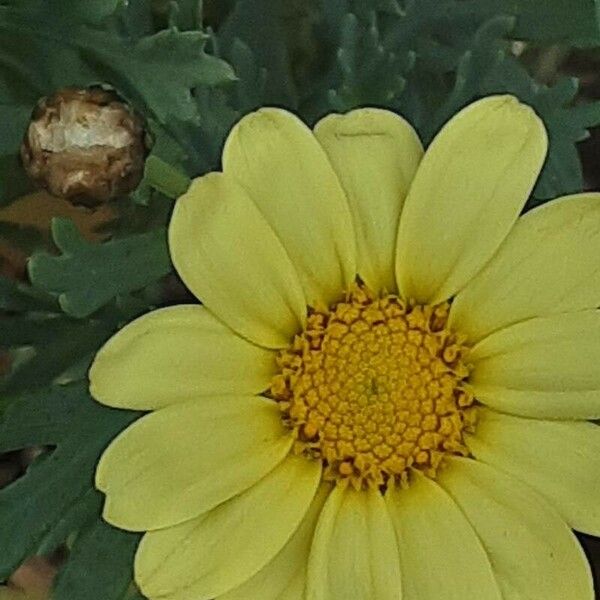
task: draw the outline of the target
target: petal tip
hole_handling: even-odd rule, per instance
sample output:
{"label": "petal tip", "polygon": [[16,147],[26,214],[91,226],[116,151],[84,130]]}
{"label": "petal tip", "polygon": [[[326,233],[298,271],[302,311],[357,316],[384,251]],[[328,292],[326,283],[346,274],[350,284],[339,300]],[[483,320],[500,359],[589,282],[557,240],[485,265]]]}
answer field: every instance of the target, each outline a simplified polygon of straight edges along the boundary
{"label": "petal tip", "polygon": [[101,456],[96,467],[94,475],[94,485],[96,489],[106,494],[108,487],[108,483],[105,477],[105,452]]}
{"label": "petal tip", "polygon": [[[238,134],[243,133],[244,130],[263,129],[269,128],[276,129],[280,129],[291,123],[305,125],[294,113],[284,109],[275,107],[262,107],[243,116],[232,129],[229,137],[233,138]],[[228,153],[224,149],[224,156]],[[227,147],[228,138],[225,144]]]}
{"label": "petal tip", "polygon": [[522,102],[516,97],[512,95],[504,95],[491,98],[497,98],[497,105],[498,109],[504,109],[508,113],[507,118],[514,121],[516,127],[519,122],[526,128],[528,136],[538,142],[540,153],[545,157],[548,145],[548,134],[547,129],[543,120],[533,106],[527,103]]}
{"label": "petal tip", "polygon": [[[110,369],[106,364],[108,360],[106,345],[97,353],[88,371],[88,392],[94,401],[105,406],[115,408],[123,408],[123,405],[119,404],[117,399],[115,404],[115,394],[111,394],[111,384],[113,381],[110,376]],[[109,400],[112,396],[113,401]]]}

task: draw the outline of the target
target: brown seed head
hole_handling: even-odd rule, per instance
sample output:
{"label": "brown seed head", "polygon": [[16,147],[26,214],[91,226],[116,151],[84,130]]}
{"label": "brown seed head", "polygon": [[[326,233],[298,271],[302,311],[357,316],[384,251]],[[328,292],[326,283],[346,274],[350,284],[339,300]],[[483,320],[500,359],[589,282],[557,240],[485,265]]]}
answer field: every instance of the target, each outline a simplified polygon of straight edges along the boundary
{"label": "brown seed head", "polygon": [[42,98],[34,111],[21,148],[22,161],[30,177],[39,185],[54,195],[68,199],[74,203],[94,206],[129,192],[136,188],[142,176],[146,148],[144,142],[144,131],[141,119],[113,93],[98,88],[88,89],[68,89],[59,90],[54,96]]}

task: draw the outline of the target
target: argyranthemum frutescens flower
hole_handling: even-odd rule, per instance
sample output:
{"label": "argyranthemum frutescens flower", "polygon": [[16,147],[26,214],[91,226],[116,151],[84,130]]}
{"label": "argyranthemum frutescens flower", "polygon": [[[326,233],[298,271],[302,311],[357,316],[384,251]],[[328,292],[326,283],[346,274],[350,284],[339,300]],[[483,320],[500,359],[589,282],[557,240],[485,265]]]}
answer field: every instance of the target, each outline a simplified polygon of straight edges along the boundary
{"label": "argyranthemum frutescens flower", "polygon": [[129,427],[107,449],[97,469],[97,486],[106,493],[105,519],[121,528],[146,532],[136,555],[135,576],[143,592],[153,600],[304,600],[517,600],[591,600],[594,594],[588,564],[570,528],[600,535],[600,428],[585,420],[600,418],[600,241],[600,195],[586,194],[563,198],[518,217],[544,162],[547,145],[545,129],[533,111],[510,97],[489,97],[466,108],[447,124],[424,155],[415,132],[403,119],[385,110],[365,109],[326,117],[312,132],[287,111],[266,108],[243,118],[232,131],[224,147],[223,171],[198,178],[176,205],[170,228],[170,250],[179,275],[204,305],[160,309],[128,325],[102,348],[90,372],[92,394],[106,405],[154,411]]}

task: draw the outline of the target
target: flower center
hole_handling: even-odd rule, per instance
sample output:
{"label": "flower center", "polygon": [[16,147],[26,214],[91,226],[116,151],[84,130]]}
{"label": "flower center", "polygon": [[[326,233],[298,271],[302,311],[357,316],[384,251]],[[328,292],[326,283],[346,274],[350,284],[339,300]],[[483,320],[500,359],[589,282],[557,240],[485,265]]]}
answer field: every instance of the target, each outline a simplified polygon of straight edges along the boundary
{"label": "flower center", "polygon": [[356,488],[397,484],[408,485],[410,468],[417,469],[434,478],[445,454],[469,455],[462,435],[475,426],[475,410],[473,396],[466,383],[469,370],[463,361],[467,349],[463,338],[446,327],[449,307],[447,303],[434,306],[407,303],[395,295],[376,296],[362,284],[356,284],[347,294],[345,299],[330,310],[311,310],[305,331],[296,336],[290,347],[281,351],[277,357],[281,371],[273,380],[270,393],[280,404],[284,421],[291,429],[295,438],[294,452],[323,461],[324,479],[352,485]]}

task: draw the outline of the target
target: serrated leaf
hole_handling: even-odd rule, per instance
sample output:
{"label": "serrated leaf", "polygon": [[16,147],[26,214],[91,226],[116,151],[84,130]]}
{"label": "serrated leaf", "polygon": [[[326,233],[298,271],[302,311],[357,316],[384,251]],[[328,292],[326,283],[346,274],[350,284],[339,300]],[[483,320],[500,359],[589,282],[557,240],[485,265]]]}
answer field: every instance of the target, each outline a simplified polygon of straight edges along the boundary
{"label": "serrated leaf", "polygon": [[35,312],[27,314],[0,316],[0,348],[9,350],[12,359],[9,373],[0,379],[0,410],[15,396],[23,392],[39,389],[53,382],[76,364],[89,362],[98,348],[117,328],[117,320],[114,316],[104,319],[91,319],[86,322],[70,318],[63,314]]}
{"label": "serrated leaf", "polygon": [[57,577],[52,594],[52,600],[127,600],[134,591],[132,587],[132,568],[134,555],[141,535],[116,529],[99,519],[80,533],[71,549],[69,560]]}
{"label": "serrated leaf", "polygon": [[69,542],[71,537],[78,532],[84,527],[95,520],[94,518],[101,514],[103,498],[95,489],[89,488],[79,499],[76,503],[72,506],[55,522],[53,526],[42,539],[39,544],[36,551],[37,555],[43,555],[47,556],[52,554],[64,544]]}
{"label": "serrated leaf", "polygon": [[203,14],[203,0],[156,0],[153,4],[154,12],[166,19],[169,25],[174,26],[182,30],[196,30],[202,28]]}
{"label": "serrated leaf", "polygon": [[432,107],[437,107],[448,90],[447,79],[462,52],[453,44],[464,43],[473,32],[473,14],[464,15],[457,9],[465,3],[454,0],[405,0],[400,11],[390,10],[390,3],[365,3],[358,0],[332,0],[323,7],[324,24],[320,29],[320,43],[329,53],[320,60],[321,75],[303,98],[301,109],[311,123],[332,110],[347,110],[364,105],[373,105],[398,111],[406,116],[417,126],[426,121]]}
{"label": "serrated leaf", "polygon": [[239,79],[235,86],[236,98],[235,106],[242,114],[258,108],[265,103],[266,89],[268,77],[268,69],[258,63],[257,58],[248,45],[235,37],[228,52],[228,58],[239,77]]}
{"label": "serrated leaf", "polygon": [[99,83],[111,84],[126,97],[134,100],[144,107],[162,123],[166,123],[170,117],[186,120],[196,118],[191,90],[198,86],[215,86],[235,80],[234,70],[224,61],[204,52],[207,35],[199,31],[179,31],[173,28],[132,40],[121,36],[116,30],[92,28],[81,23],[54,20],[53,27],[48,27],[49,12],[33,13],[26,8],[31,0],[26,0],[18,8],[0,6],[0,27],[3,42],[0,46],[0,58],[14,65],[18,61],[20,72],[29,77],[29,85],[50,93],[59,87],[73,85],[86,86]]}
{"label": "serrated leaf", "polygon": [[562,43],[583,47],[594,47],[600,45],[600,2],[596,0],[502,0],[494,4],[499,5],[497,10],[503,10],[518,17],[514,36],[525,40]]}
{"label": "serrated leaf", "polygon": [[99,244],[94,244],[84,240],[73,223],[67,219],[54,219],[52,223],[52,236],[62,255],[36,254],[31,258],[28,267],[30,279],[34,286],[46,292],[57,294],[60,306],[68,315],[82,319],[92,314],[117,296],[138,290],[154,282],[170,272],[172,268],[166,241],[166,231],[162,229]]}
{"label": "serrated leaf", "polygon": [[[122,0],[86,0],[85,4],[78,0],[27,0],[27,8],[31,14],[40,13],[47,15],[59,15],[59,18],[71,20],[76,22],[97,23],[114,13],[117,9]],[[3,0],[0,4],[8,6],[18,6],[23,4],[23,0]]]}
{"label": "serrated leaf", "polygon": [[[0,547],[4,550],[0,554],[0,578],[5,578],[27,557],[37,552],[44,541],[58,527],[69,534],[74,526],[81,523],[82,515],[76,511],[82,502],[91,510],[96,511],[98,506],[88,502],[90,493],[100,495],[93,491],[93,476],[96,463],[101,452],[111,439],[137,417],[138,413],[109,409],[94,402],[88,394],[86,384],[79,383],[68,386],[52,388],[21,397],[11,404],[0,421],[0,453],[32,446],[50,446],[54,448],[36,460],[22,477],[0,491]],[[64,527],[65,514],[76,514],[77,518],[71,522],[72,527]],[[41,421],[42,415],[47,415],[51,422],[43,425]],[[90,520],[98,515],[95,511],[89,515]]]}
{"label": "serrated leaf", "polygon": [[[231,61],[230,53],[237,39],[253,52],[256,68],[265,70],[265,80],[257,80],[255,84],[264,90],[264,101],[268,104],[275,104],[294,109],[298,106],[298,91],[293,71],[293,38],[301,33],[308,16],[307,12],[309,3],[296,0],[285,2],[278,0],[238,0],[218,32],[219,42],[224,56]],[[246,80],[245,85],[252,85],[251,81]]]}
{"label": "serrated leaf", "polygon": [[551,88],[534,81],[523,66],[509,53],[507,39],[515,20],[505,17],[494,17],[480,27],[458,65],[454,87],[442,105],[429,120],[424,129],[425,139],[430,140],[447,119],[467,104],[480,97],[493,94],[512,94],[533,107],[544,121],[549,133],[549,149],[547,159],[529,206],[563,195],[581,191],[583,186],[582,172],[576,144],[587,137],[587,128],[600,124],[600,102],[577,106],[573,105],[578,89],[577,80],[564,78]]}
{"label": "serrated leaf", "polygon": [[[0,205],[29,192],[33,187],[22,166],[18,153],[33,107],[29,104],[24,105],[14,101],[10,98],[1,98],[0,103]],[[5,82],[5,89],[0,95],[7,92]]]}
{"label": "serrated leaf", "polygon": [[356,15],[349,13],[342,24],[342,34],[341,43],[337,53],[337,59],[340,81],[334,88],[330,89],[328,95],[331,108],[338,111],[345,111],[352,107],[368,104],[379,106],[393,106],[394,102],[402,93],[406,85],[405,73],[412,68],[414,57],[411,51],[403,54],[388,50],[384,47],[375,13],[367,14],[367,23],[362,23]]}
{"label": "serrated leaf", "polygon": [[430,141],[448,119],[475,98],[481,95],[482,79],[486,77],[505,61],[509,44],[507,37],[514,27],[515,22],[514,18],[505,16],[498,16],[482,24],[476,31],[472,39],[461,55],[456,66],[454,85],[444,99],[442,104],[430,114],[428,120],[421,125],[421,132],[426,142]]}
{"label": "serrated leaf", "polygon": [[[38,99],[66,86],[85,87],[101,84],[112,86],[148,120],[154,120],[167,130],[194,162],[200,162],[201,149],[197,148],[191,126],[200,120],[198,106],[192,93],[195,88],[218,86],[235,80],[233,69],[223,60],[205,53],[204,47],[207,37],[202,31],[180,31],[174,28],[145,35],[132,35],[117,17],[104,21],[102,28],[90,26],[72,10],[52,11],[48,3],[37,0],[24,0],[0,7],[0,130],[4,135],[0,136],[0,202],[7,202],[31,188],[18,159],[19,146],[30,115]],[[129,24],[141,3],[136,0],[119,5],[117,12],[126,14],[125,22]],[[145,0],[139,9],[148,12],[148,4]],[[148,32],[145,24],[138,33]]]}
{"label": "serrated leaf", "polygon": [[373,9],[384,13],[388,13],[394,15],[402,15],[402,9],[398,0],[374,0],[373,5]]}
{"label": "serrated leaf", "polygon": [[3,242],[24,252],[28,255],[35,251],[48,248],[48,242],[43,233],[39,228],[23,224],[5,221],[0,220],[0,239]]}
{"label": "serrated leaf", "polygon": [[57,303],[54,298],[21,282],[0,275],[0,310],[21,313],[29,311],[41,311],[56,310],[59,308]]}
{"label": "serrated leaf", "polygon": [[[574,107],[577,85],[576,80],[564,79],[552,88],[536,83],[510,51],[510,39],[514,37],[513,28],[516,21],[514,17],[502,15],[488,19],[490,3],[458,2],[451,0],[436,3],[424,1],[407,3],[406,12],[388,32],[385,43],[395,46],[398,52],[414,47],[417,54],[417,63],[408,76],[408,84],[403,95],[397,101],[386,104],[409,118],[425,141],[429,142],[449,118],[469,103],[485,95],[509,93],[535,108],[546,124],[550,141],[548,158],[534,193],[531,205],[565,194],[581,191],[583,185],[581,169],[576,144],[587,136],[587,128],[600,124],[600,103]],[[438,54],[437,43],[442,48],[448,47],[447,56],[451,58],[447,65],[431,56],[432,49]],[[454,84],[448,89],[449,74],[454,71]],[[416,43],[423,38],[430,40],[428,44]],[[436,73],[442,65],[446,69]]]}
{"label": "serrated leaf", "polygon": [[[27,176],[20,159],[16,153],[0,156],[0,206],[8,204],[13,200],[30,192],[35,188]],[[0,119],[2,119],[2,112],[0,109]]]}
{"label": "serrated leaf", "polygon": [[129,98],[144,104],[161,123],[168,124],[170,117],[183,121],[194,120],[198,118],[192,96],[192,89],[199,86],[215,86],[236,80],[233,70],[225,61],[204,53],[206,35],[198,31],[181,31],[169,29],[141,39],[134,45],[129,47],[120,40],[107,40],[95,33],[91,38],[94,42],[94,48],[86,50],[98,73]]}
{"label": "serrated leaf", "polygon": [[487,81],[482,82],[482,93],[506,92],[515,94],[523,101],[533,106],[544,121],[549,133],[549,148],[548,157],[540,178],[534,191],[534,200],[531,205],[560,196],[583,190],[583,178],[580,160],[576,145],[588,136],[587,129],[600,124],[600,102],[578,105],[573,104],[578,90],[578,81],[571,78],[564,78],[551,87],[534,83],[523,67],[513,57],[509,57],[497,69],[489,74]]}
{"label": "serrated leaf", "polygon": [[218,168],[224,141],[233,124],[239,119],[240,113],[232,107],[229,97],[221,90],[200,89],[197,94],[197,101],[200,113],[202,117],[197,133],[198,140],[204,150],[205,161],[199,174]]}

